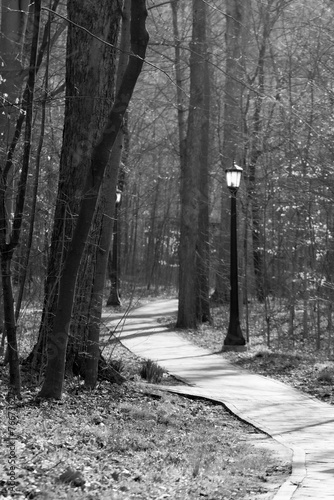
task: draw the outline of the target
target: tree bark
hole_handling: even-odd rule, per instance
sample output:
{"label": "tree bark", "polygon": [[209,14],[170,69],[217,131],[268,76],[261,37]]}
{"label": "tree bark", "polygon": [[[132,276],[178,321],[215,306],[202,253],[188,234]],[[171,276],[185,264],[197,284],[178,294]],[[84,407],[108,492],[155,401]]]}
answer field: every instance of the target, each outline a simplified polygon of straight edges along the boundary
{"label": "tree bark", "polygon": [[23,77],[22,54],[28,14],[29,6],[29,0],[2,0],[0,7],[1,11],[0,48],[1,61],[0,98],[0,137],[4,144],[9,143],[14,132],[12,125],[12,115],[16,115],[20,108],[20,104],[23,81]]}
{"label": "tree bark", "polygon": [[[34,369],[39,368],[45,355],[46,336],[52,332],[58,300],[59,281],[62,274],[64,263],[74,231],[85,181],[90,162],[93,146],[97,141],[108,115],[108,110],[114,98],[115,78],[114,79],[115,51],[106,44],[116,45],[120,15],[117,1],[104,0],[98,3],[84,1],[68,0],[68,17],[70,21],[68,31],[66,56],[66,86],[65,115],[57,197],[46,278],[44,286],[44,301],[38,339],[32,354]],[[104,44],[93,37],[84,29],[77,28],[79,25],[108,43]]]}
{"label": "tree bark", "polygon": [[247,201],[250,205],[251,209],[252,221],[251,231],[252,237],[252,249],[255,279],[256,295],[259,302],[263,303],[265,299],[264,267],[263,246],[263,238],[261,232],[261,214],[260,212],[256,181],[256,167],[258,160],[262,153],[263,145],[261,140],[262,130],[262,114],[263,96],[265,92],[265,58],[269,36],[274,22],[270,18],[268,5],[261,8],[261,19],[263,24],[256,70],[257,80],[257,94],[254,98],[254,110],[252,120],[252,130],[250,140],[250,146],[248,172],[247,197]]}
{"label": "tree bark", "polygon": [[198,249],[197,258],[198,290],[197,318],[199,323],[206,322],[211,322],[209,282],[210,256],[210,244],[209,240],[210,236],[209,223],[209,172],[210,132],[210,72],[207,49],[206,46],[205,53],[205,63],[203,89],[204,96],[203,103],[201,133],[200,178],[199,223]]}
{"label": "tree bark", "polygon": [[198,285],[197,260],[199,229],[200,177],[201,140],[197,140],[200,136],[202,123],[205,56],[204,44],[206,32],[206,5],[200,0],[193,0],[193,26],[190,61],[190,95],[188,124],[185,153],[185,161],[181,163],[181,214],[179,260],[179,301],[177,327],[184,328],[193,328],[197,326],[197,310],[199,289]]}
{"label": "tree bark", "polygon": [[[30,157],[30,149],[32,130],[33,102],[36,72],[36,67],[38,43],[40,20],[41,4],[41,0],[36,0],[34,4],[34,22],[28,79],[26,90],[24,94],[24,107],[26,111],[26,122],[22,166],[17,191],[15,209],[11,231],[10,230],[10,222],[6,210],[6,199],[7,183],[9,170],[6,165],[1,170],[0,193],[0,246],[4,309],[4,317],[8,346],[8,353],[10,377],[9,384],[9,392],[20,398],[21,394],[18,349],[16,335],[16,323],[14,309],[14,300],[11,279],[11,264],[13,253],[19,242],[22,222]],[[21,10],[16,14],[20,17],[13,24],[12,29],[17,29],[21,28]],[[24,33],[16,33],[18,38],[17,42],[23,45]]]}
{"label": "tree bark", "polygon": [[[107,273],[110,283],[109,295],[106,302],[106,306],[121,306],[121,301],[120,287],[121,283],[121,263],[124,262],[124,256],[121,257],[121,241],[122,231],[121,222],[122,218],[120,209],[122,202],[122,196],[125,178],[125,167],[127,159],[127,153],[126,149],[127,143],[126,139],[127,127],[127,115],[125,117],[122,128],[119,133],[117,140],[119,146],[115,145],[115,149],[119,148],[120,156],[118,179],[118,189],[120,197],[121,197],[119,203],[116,202],[111,245],[108,256]],[[121,139],[118,138],[121,134]]]}
{"label": "tree bark", "polygon": [[181,59],[181,43],[178,25],[178,8],[179,0],[173,0],[171,3],[173,23],[173,32],[175,56],[175,69],[176,87],[177,109],[178,128],[179,138],[179,151],[181,171],[184,169],[184,163],[186,158],[185,154],[186,140],[186,124],[187,126],[186,117],[186,92],[184,88],[184,81],[186,80]]}
{"label": "tree bark", "polygon": [[[88,327],[87,350],[85,377],[85,384],[87,388],[94,388],[96,384],[98,376],[98,364],[100,355],[99,346],[99,338],[104,288],[105,284],[108,265],[108,259],[113,230],[117,231],[118,213],[118,205],[116,208],[116,189],[122,153],[123,143],[123,131],[121,126],[110,154],[109,165],[102,186],[102,199],[104,211],[101,228],[101,237],[96,252],[96,267],[92,291],[91,311]],[[122,26],[120,47],[121,51],[117,71],[116,91],[118,94],[128,63],[128,55],[130,48],[130,32],[131,0],[125,0],[122,16]],[[118,249],[115,245],[116,258],[118,255]],[[117,242],[118,233],[116,234],[116,246]]]}
{"label": "tree bark", "polygon": [[[242,166],[244,165],[244,147],[242,105],[242,99],[244,88],[243,82],[245,77],[244,61],[247,29],[246,25],[247,19],[246,14],[249,8],[249,0],[226,0],[226,60],[224,94],[224,107],[223,140],[221,159],[223,173],[228,168],[232,167],[233,161]],[[221,215],[219,257],[219,268],[216,277],[216,285],[213,297],[216,302],[224,302],[228,300],[226,259],[228,236],[230,224],[229,219],[229,199],[227,189],[223,186],[221,202]]]}
{"label": "tree bark", "polygon": [[26,246],[26,251],[22,259],[21,271],[19,269],[19,287],[16,300],[15,315],[16,322],[18,321],[25,289],[27,274],[33,239],[36,214],[37,199],[39,182],[42,151],[45,133],[46,107],[48,96],[49,75],[50,53],[50,42],[51,14],[49,11],[48,21],[45,28],[44,39],[45,44],[48,47],[46,59],[46,66],[44,78],[44,93],[41,104],[41,122],[40,131],[36,154],[35,172],[34,173],[32,191],[32,198],[28,234]]}
{"label": "tree bark", "polygon": [[71,318],[76,280],[84,245],[87,239],[91,223],[93,218],[104,173],[110,157],[110,153],[116,139],[144,61],[148,39],[148,34],[145,27],[146,11],[145,0],[131,0],[131,54],[128,65],[118,92],[115,101],[99,139],[92,151],[90,167],[88,171],[80,207],[80,211],[69,251],[67,255],[62,276],[60,282],[58,304],[52,333],[48,338],[48,359],[44,383],[40,393],[40,397],[60,399],[62,394],[69,326]]}

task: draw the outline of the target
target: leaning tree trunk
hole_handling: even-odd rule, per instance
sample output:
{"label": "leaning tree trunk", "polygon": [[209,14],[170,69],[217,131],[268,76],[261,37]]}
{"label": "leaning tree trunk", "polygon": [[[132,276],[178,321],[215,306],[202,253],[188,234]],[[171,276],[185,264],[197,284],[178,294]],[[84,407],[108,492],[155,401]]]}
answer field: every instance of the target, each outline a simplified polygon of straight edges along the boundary
{"label": "leaning tree trunk", "polygon": [[[44,287],[44,303],[38,339],[31,355],[35,369],[40,368],[45,355],[46,336],[52,332],[58,299],[59,282],[73,233],[80,206],[81,198],[92,152],[92,149],[98,138],[108,114],[108,107],[113,103],[115,83],[114,78],[115,56],[114,47],[117,41],[120,16],[118,2],[107,0],[96,2],[68,0],[68,17],[70,21],[68,31],[66,56],[66,85],[65,116],[57,198],[46,279]],[[92,37],[92,32],[97,38]]]}
{"label": "leaning tree trunk", "polygon": [[65,261],[64,270],[60,280],[58,304],[52,332],[48,339],[48,359],[44,383],[40,393],[40,397],[60,399],[62,394],[64,376],[66,353],[77,275],[84,247],[94,215],[95,210],[104,173],[110,157],[110,153],[117,137],[125,113],[130,101],[137,80],[142,68],[148,42],[148,34],[145,27],[145,22],[147,14],[145,0],[131,0],[131,53],[128,65],[114,103],[99,139],[92,150],[91,161],[85,184],[78,218],[71,244]]}
{"label": "leaning tree trunk", "polygon": [[[99,341],[100,324],[102,311],[102,303],[108,264],[109,249],[114,225],[114,215],[116,202],[111,193],[116,192],[117,172],[119,168],[123,146],[123,127],[121,127],[111,153],[103,182],[98,206],[90,232],[89,241],[86,247],[77,281],[77,286],[75,294],[75,304],[73,310],[73,316],[66,363],[67,370],[71,371],[73,363],[79,374],[84,377],[87,388],[92,388],[96,385],[98,374],[98,369],[103,361],[100,354]],[[127,65],[130,46],[130,14],[131,0],[126,0],[122,13],[122,26],[120,46],[120,53],[117,70],[116,91],[118,91]]]}
{"label": "leaning tree trunk", "polygon": [[[103,296],[108,266],[108,261],[110,246],[114,228],[118,231],[118,207],[116,207],[116,196],[112,197],[112,193],[116,193],[123,147],[123,129],[121,126],[110,155],[109,166],[106,173],[102,187],[102,192],[101,196],[104,209],[101,227],[101,235],[99,244],[96,248],[96,269],[93,283],[90,319],[88,325],[87,352],[85,376],[85,384],[87,388],[94,388],[97,381],[100,356],[99,343],[101,318],[103,301]],[[121,51],[118,65],[116,87],[116,92],[118,93],[124,77],[128,62],[128,54],[130,50],[130,34],[131,0],[125,0],[122,15],[122,26],[120,47]],[[117,246],[118,238],[118,233],[114,237],[116,243],[113,250],[118,257],[118,250]],[[114,279],[118,280],[118,275]]]}

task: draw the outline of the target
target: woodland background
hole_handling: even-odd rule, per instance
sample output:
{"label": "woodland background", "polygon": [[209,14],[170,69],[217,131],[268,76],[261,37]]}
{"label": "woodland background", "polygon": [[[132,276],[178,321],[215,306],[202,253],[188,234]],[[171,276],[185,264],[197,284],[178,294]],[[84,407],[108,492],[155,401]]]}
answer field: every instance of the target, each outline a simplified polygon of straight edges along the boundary
{"label": "woodland background", "polygon": [[[97,376],[99,314],[102,306],[101,284],[120,284],[121,294],[151,292],[157,295],[179,289],[178,327],[189,328],[211,320],[210,307],[213,303],[228,304],[229,252],[229,194],[225,184],[225,170],[235,162],[245,170],[238,195],[239,279],[243,308],[243,326],[248,339],[254,327],[262,331],[269,346],[333,350],[333,171],[334,99],[333,76],[333,6],[330,0],[228,0],[224,2],[197,0],[147,1],[149,41],[140,74],[113,151],[92,222],[79,269],[72,290],[70,317],[56,350],[70,372],[74,366],[93,387]],[[47,338],[51,339],[60,299],[70,303],[58,286],[73,237],[82,200],[88,199],[85,183],[95,148],[119,90],[133,45],[129,46],[130,3],[78,1],[1,1],[1,128],[0,243],[2,282],[2,347],[5,354],[7,337],[12,388],[19,394],[19,347],[16,340],[24,330],[27,307],[43,312],[35,332],[35,344],[28,360],[36,370],[45,371]],[[108,255],[111,233],[119,235],[110,250],[118,248],[119,260],[109,259],[109,281],[104,267],[98,268],[99,252]],[[118,223],[114,228],[116,189],[122,194],[116,213]],[[45,389],[44,396],[60,396],[62,388],[59,382],[56,393]],[[48,370],[49,389],[54,384],[54,367]],[[106,234],[102,231],[107,218],[110,226]],[[138,2],[144,13],[146,2]]]}

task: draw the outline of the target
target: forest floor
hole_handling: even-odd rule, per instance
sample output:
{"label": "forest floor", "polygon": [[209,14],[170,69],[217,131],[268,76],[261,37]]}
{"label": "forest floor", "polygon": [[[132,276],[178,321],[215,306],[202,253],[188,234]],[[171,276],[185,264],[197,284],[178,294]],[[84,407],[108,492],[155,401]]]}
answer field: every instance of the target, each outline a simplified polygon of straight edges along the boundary
{"label": "forest floor", "polygon": [[[4,416],[0,424],[2,439],[2,454],[0,460],[0,498],[53,500],[58,499],[180,499],[248,499],[270,499],[290,472],[290,455],[279,445],[273,448],[268,437],[232,416],[222,405],[199,399],[193,399],[164,392],[145,382],[139,374],[143,362],[118,343],[113,346],[113,360],[122,360],[122,373],[129,381],[120,386],[102,381],[94,391],[86,392],[78,378],[65,380],[66,390],[62,401],[36,401],[36,388],[31,386],[27,374],[23,373],[23,400],[9,406],[5,399],[6,369],[1,367],[1,392],[0,407]],[[15,441],[15,452],[10,455],[15,466],[14,491],[10,490],[8,484],[9,441]],[[159,383],[170,385],[182,383],[165,373]]]}
{"label": "forest floor", "polygon": [[[290,471],[290,454],[279,446],[273,447],[273,441],[249,425],[239,421],[222,406],[202,399],[193,399],[161,391],[141,378],[140,373],[143,363],[115,340],[110,345],[110,352],[105,353],[114,363],[120,360],[121,372],[128,381],[120,386],[102,381],[94,391],[86,391],[78,378],[66,379],[63,401],[42,401],[35,398],[39,388],[31,381],[30,374],[23,371],[23,400],[9,405],[5,399],[8,368],[0,365],[0,408],[4,416],[1,420],[0,498],[27,499],[155,499],[268,500],[273,498],[278,488],[287,478]],[[258,342],[255,348],[243,353],[224,353],[235,363],[253,371],[278,379],[325,401],[334,403],[333,388],[334,366],[323,354],[318,356],[293,352],[270,351]],[[221,350],[222,338],[221,327],[204,326],[195,332],[179,331],[187,338],[214,351]],[[160,383],[173,386],[181,383],[165,372]],[[14,490],[10,491],[8,480],[9,460],[14,469]],[[161,322],[167,322],[172,326],[170,318],[161,318]]]}

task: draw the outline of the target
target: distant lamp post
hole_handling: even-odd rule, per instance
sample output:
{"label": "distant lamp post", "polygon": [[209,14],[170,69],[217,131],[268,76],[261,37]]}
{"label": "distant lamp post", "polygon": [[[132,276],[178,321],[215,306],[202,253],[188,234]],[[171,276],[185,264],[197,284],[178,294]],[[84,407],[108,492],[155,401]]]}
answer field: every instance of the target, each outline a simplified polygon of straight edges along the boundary
{"label": "distant lamp post", "polygon": [[116,207],[117,209],[120,204],[122,195],[122,191],[119,189],[117,189],[116,194]]}
{"label": "distant lamp post", "polygon": [[226,178],[227,186],[231,193],[231,229],[230,252],[230,315],[228,331],[227,335],[224,341],[223,351],[236,350],[244,350],[245,342],[246,343],[241,330],[239,316],[238,278],[238,266],[237,243],[237,217],[236,196],[240,183],[243,169],[233,162],[233,167],[226,170]]}
{"label": "distant lamp post", "polygon": [[111,284],[110,293],[107,303],[108,306],[120,306],[121,304],[119,289],[120,289],[120,278],[119,247],[120,243],[119,236],[119,207],[121,202],[122,194],[121,190],[117,189],[116,194],[116,199],[114,217],[113,235],[112,250],[112,256],[109,262],[109,276]]}

